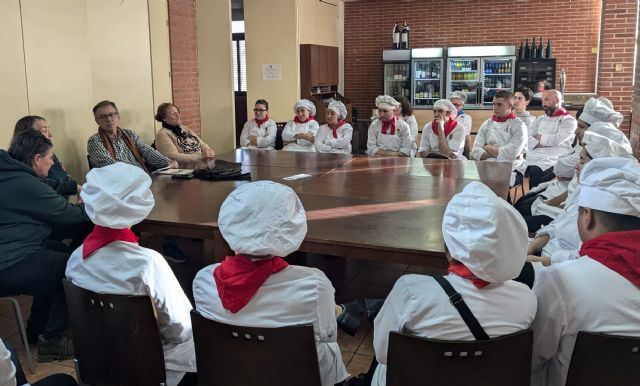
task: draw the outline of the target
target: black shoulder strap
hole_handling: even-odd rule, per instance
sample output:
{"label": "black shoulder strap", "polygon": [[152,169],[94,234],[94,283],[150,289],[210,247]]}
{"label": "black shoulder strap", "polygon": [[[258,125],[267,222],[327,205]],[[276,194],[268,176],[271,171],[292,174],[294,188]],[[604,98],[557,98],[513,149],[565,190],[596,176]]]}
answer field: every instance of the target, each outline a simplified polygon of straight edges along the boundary
{"label": "black shoulder strap", "polygon": [[435,276],[433,277],[446,293],[450,301],[456,308],[473,335],[478,340],[488,340],[490,339],[478,321],[464,301],[462,297],[444,277],[440,276]]}

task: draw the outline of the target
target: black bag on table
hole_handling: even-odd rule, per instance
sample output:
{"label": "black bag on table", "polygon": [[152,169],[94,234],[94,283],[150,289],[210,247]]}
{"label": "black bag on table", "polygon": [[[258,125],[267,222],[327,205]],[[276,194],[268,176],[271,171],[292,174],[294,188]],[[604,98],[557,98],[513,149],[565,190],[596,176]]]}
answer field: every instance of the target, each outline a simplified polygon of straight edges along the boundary
{"label": "black bag on table", "polygon": [[206,180],[227,180],[248,179],[252,178],[250,173],[242,173],[242,163],[239,163],[222,160],[215,160],[215,167],[208,169],[197,169],[193,171],[193,175],[198,178]]}

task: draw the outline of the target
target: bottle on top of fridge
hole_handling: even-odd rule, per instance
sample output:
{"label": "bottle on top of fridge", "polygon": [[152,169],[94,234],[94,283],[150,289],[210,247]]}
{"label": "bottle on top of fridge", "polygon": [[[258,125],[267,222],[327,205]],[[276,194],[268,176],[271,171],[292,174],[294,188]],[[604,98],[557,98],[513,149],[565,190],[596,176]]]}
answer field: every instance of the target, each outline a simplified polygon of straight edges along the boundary
{"label": "bottle on top of fridge", "polygon": [[405,20],[404,24],[401,29],[401,48],[404,49],[408,49],[409,47],[409,35],[410,29]]}
{"label": "bottle on top of fridge", "polygon": [[396,22],[393,31],[392,39],[393,43],[393,49],[396,49],[400,48],[400,27],[398,23],[399,22]]}

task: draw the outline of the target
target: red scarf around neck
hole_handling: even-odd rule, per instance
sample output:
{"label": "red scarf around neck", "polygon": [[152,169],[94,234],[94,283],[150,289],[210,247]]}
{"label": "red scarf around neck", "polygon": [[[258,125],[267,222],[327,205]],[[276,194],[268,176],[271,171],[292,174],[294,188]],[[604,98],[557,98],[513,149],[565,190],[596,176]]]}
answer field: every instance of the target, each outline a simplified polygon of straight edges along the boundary
{"label": "red scarf around neck", "polygon": [[258,126],[259,127],[270,119],[268,115],[268,113],[263,120],[258,120],[260,119],[255,118],[255,120]]}
{"label": "red scarf around neck", "polygon": [[553,117],[558,117],[566,115],[570,114],[569,113],[569,112],[563,108],[560,108],[560,109],[553,113],[552,116]]}
{"label": "red scarf around neck", "polygon": [[494,114],[491,119],[496,122],[500,122],[501,123],[511,119],[515,119],[517,117],[515,113],[512,111],[511,113],[506,116],[502,118],[498,117]]}
{"label": "red scarf around neck", "polygon": [[299,124],[302,123],[306,123],[312,121],[316,120],[315,119],[313,116],[309,116],[305,121],[301,121],[298,116],[295,116],[294,118],[294,122]]}
{"label": "red scarf around neck", "polygon": [[397,116],[396,118],[395,114],[390,121],[385,121],[381,120],[382,124],[381,134],[387,134],[388,130],[390,135],[395,135],[396,129]]}
{"label": "red scarf around neck", "polygon": [[257,291],[270,275],[286,268],[289,264],[280,257],[275,257],[252,261],[249,257],[241,255],[227,256],[221,264],[215,269],[213,274],[220,299],[224,308],[234,313],[236,313],[246,306]]}
{"label": "red scarf around neck", "polygon": [[640,230],[635,230],[631,231],[609,232],[584,242],[580,250],[580,256],[587,256],[621,275],[631,282],[636,286],[640,286]]}
{"label": "red scarf around neck", "polygon": [[456,275],[466,279],[472,282],[476,288],[481,289],[485,287],[491,283],[486,281],[479,278],[469,270],[466,266],[461,263],[457,261],[451,261],[448,268],[448,272]]}
{"label": "red scarf around neck", "polygon": [[337,134],[337,130],[346,123],[344,120],[339,120],[339,121],[336,127],[335,128],[333,127],[329,124],[327,124],[329,128],[331,128],[333,132],[333,136],[336,140],[338,138]]}
{"label": "red scarf around neck", "polygon": [[[449,135],[456,127],[458,122],[450,117],[448,121],[444,122],[444,129],[445,137]],[[439,136],[438,128],[436,119],[431,124],[431,128],[433,133],[437,136]]]}
{"label": "red scarf around neck", "polygon": [[97,225],[95,225],[93,230],[85,239],[82,246],[82,253],[83,259],[87,259],[97,250],[115,241],[123,241],[138,244],[138,238],[129,228],[121,229],[114,229]]}

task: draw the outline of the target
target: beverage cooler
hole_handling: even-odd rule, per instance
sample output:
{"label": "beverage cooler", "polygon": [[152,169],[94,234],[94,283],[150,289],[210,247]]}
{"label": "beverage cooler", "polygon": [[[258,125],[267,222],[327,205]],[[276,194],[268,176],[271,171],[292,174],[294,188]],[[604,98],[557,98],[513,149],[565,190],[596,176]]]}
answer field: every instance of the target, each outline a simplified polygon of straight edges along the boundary
{"label": "beverage cooler", "polygon": [[447,69],[448,67],[447,98],[455,91],[459,91],[465,93],[467,97],[465,108],[476,108],[491,107],[494,94],[502,88],[514,92],[515,46],[486,46],[484,47],[448,47]]}
{"label": "beverage cooler", "polygon": [[413,95],[412,99],[414,108],[432,108],[435,101],[443,97],[443,48],[420,48],[418,49],[413,49],[411,54],[412,58],[412,70],[413,80],[412,85]]}
{"label": "beverage cooler", "polygon": [[395,97],[402,96],[410,98],[411,70],[411,50],[383,50],[383,94]]}

